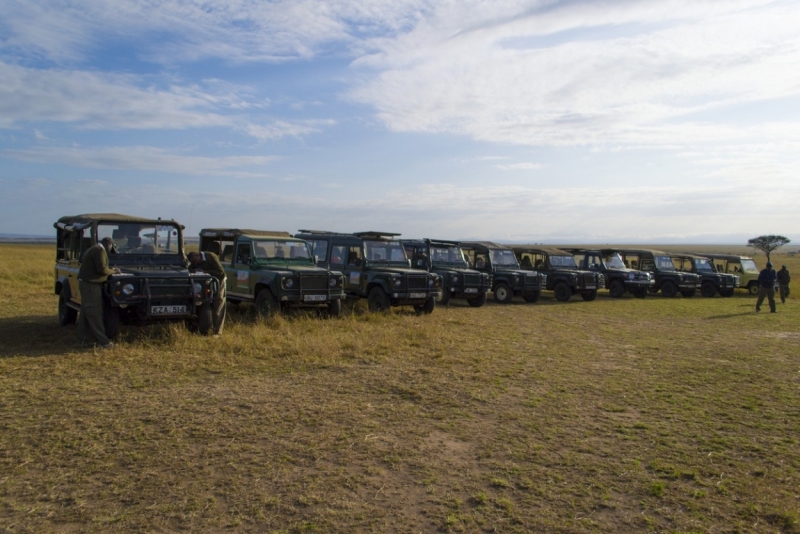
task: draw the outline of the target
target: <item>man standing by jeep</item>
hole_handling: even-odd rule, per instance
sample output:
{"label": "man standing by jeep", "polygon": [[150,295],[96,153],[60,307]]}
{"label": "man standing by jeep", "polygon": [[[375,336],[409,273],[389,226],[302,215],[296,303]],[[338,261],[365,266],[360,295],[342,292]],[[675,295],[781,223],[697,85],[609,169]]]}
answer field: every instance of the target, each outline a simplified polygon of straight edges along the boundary
{"label": "man standing by jeep", "polygon": [[190,272],[202,272],[207,273],[216,278],[219,283],[219,290],[212,302],[213,332],[214,336],[218,336],[222,333],[224,325],[226,308],[226,275],[223,267],[217,255],[211,252],[190,252],[186,255],[190,263],[189,268]]}
{"label": "man standing by jeep", "polygon": [[106,335],[103,319],[103,303],[102,286],[107,280],[109,275],[120,273],[119,269],[111,269],[108,265],[108,254],[115,245],[111,238],[107,237],[96,244],[87,249],[83,256],[78,276],[81,301],[81,307],[77,327],[78,340],[83,344],[96,343],[103,348],[111,348],[113,344]]}
{"label": "man standing by jeep", "polygon": [[774,287],[777,275],[770,262],[766,262],[766,268],[760,271],[758,278],[759,288],[758,298],[756,306],[756,312],[760,312],[760,308],[766,295],[768,299],[771,314],[776,312],[776,306],[774,298]]}
{"label": "man standing by jeep", "polygon": [[785,301],[789,294],[789,284],[791,279],[790,274],[786,266],[787,265],[782,265],[781,270],[777,272],[777,278],[779,285],[779,291],[781,302],[785,304]]}

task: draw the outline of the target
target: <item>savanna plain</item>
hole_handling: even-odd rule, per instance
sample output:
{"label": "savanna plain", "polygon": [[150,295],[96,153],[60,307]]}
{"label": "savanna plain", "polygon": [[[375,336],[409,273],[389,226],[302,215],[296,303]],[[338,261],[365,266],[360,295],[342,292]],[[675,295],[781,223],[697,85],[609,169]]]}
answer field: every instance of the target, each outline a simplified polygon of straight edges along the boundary
{"label": "savanna plain", "polygon": [[[742,292],[730,298],[609,298],[604,290],[595,302],[556,302],[548,292],[537,304],[487,305],[477,310],[457,302],[423,317],[403,308],[384,314],[367,314],[363,303],[347,304],[343,319],[321,319],[311,314],[295,314],[266,321],[256,318],[250,305],[231,307],[223,338],[194,336],[181,325],[124,328],[118,345],[109,350],[79,348],[74,327],[58,326],[53,288],[53,246],[0,244],[0,530],[7,532],[595,532],[800,533],[800,304],[794,295],[775,314],[754,312],[754,298]],[[800,259],[779,253],[775,262],[788,264],[800,283]]]}

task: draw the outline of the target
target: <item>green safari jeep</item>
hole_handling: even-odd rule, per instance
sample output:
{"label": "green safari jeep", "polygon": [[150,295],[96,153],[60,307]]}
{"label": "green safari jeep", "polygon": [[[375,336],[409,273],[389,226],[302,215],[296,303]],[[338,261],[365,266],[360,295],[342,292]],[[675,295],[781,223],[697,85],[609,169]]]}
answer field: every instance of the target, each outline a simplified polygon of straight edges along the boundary
{"label": "green safari jeep", "polygon": [[372,231],[349,234],[314,230],[300,230],[296,237],[307,240],[311,245],[317,264],[343,270],[346,276],[345,287],[348,297],[357,299],[366,297],[370,311],[383,311],[396,306],[413,306],[418,314],[429,314],[434,311],[437,299],[441,298],[442,277],[438,274],[412,269],[404,247],[396,238],[399,234]]}
{"label": "green safari jeep", "polygon": [[716,272],[732,274],[739,277],[739,287],[746,288],[751,295],[757,295],[759,290],[758,277],[760,271],[755,262],[751,257],[726,254],[714,254],[704,253],[699,255],[710,259],[714,265]]}
{"label": "green safari jeep", "polygon": [[344,277],[342,273],[316,266],[308,243],[285,232],[237,229],[210,229],[200,230],[200,250],[218,254],[227,276],[227,301],[236,304],[243,302],[254,302],[260,315],[268,316],[289,308],[316,308],[327,311],[329,316],[337,317],[341,314],[344,291]]}

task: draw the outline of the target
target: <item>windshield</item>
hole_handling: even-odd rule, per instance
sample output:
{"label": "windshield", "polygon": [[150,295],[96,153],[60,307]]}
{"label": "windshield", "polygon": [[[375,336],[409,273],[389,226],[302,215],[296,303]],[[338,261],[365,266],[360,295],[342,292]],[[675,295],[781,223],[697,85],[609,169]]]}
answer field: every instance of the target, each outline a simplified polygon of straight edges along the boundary
{"label": "windshield", "polygon": [[466,267],[466,262],[464,258],[463,253],[460,247],[455,245],[438,245],[430,245],[430,251],[432,263],[457,265]]}
{"label": "windshield", "polygon": [[260,240],[254,241],[255,258],[259,260],[279,260],[281,261],[299,259],[297,260],[308,260],[312,258],[306,242],[298,241],[273,240]]}
{"label": "windshield", "polygon": [[127,255],[146,255],[177,254],[181,253],[179,229],[177,225],[171,224],[108,223],[99,223],[97,229],[97,241],[110,237],[117,244],[110,254]]}
{"label": "windshield", "polygon": [[618,253],[614,253],[604,259],[603,262],[606,268],[611,269],[625,269],[626,267],[621,257]]}
{"label": "windshield", "polygon": [[495,249],[491,251],[492,255],[491,261],[494,266],[510,266],[515,268],[519,268],[518,262],[512,250],[506,249]]}
{"label": "windshield", "polygon": [[669,256],[655,256],[656,266],[658,270],[669,271],[675,271],[675,266]]}
{"label": "windshield", "polygon": [[578,269],[573,256],[556,256],[552,255],[548,258],[552,267],[557,268],[555,267],[565,268]]}
{"label": "windshield", "polygon": [[759,272],[754,260],[750,259],[742,259],[741,262],[743,272],[748,273],[757,273]]}
{"label": "windshield", "polygon": [[695,267],[698,272],[715,272],[715,270],[711,263],[708,259],[703,258],[701,259],[695,259]]}
{"label": "windshield", "polygon": [[404,249],[398,241],[364,241],[365,246],[366,260],[376,262],[401,262],[407,265],[407,257]]}

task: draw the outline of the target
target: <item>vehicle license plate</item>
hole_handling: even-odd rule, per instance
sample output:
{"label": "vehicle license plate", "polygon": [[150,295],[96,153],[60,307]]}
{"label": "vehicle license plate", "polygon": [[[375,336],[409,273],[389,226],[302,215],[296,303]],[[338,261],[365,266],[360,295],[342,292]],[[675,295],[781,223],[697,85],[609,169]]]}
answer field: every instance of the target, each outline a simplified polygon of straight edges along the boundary
{"label": "vehicle license plate", "polygon": [[186,314],[186,305],[171,305],[169,306],[151,306],[151,314],[156,315],[181,314]]}
{"label": "vehicle license plate", "polygon": [[465,288],[464,292],[467,293],[477,293],[478,291],[478,289],[476,288]]}
{"label": "vehicle license plate", "polygon": [[326,299],[326,295],[304,295],[303,300],[307,302],[316,301],[325,301]]}
{"label": "vehicle license plate", "polygon": [[586,289],[594,289],[597,287],[594,285],[586,285]]}

